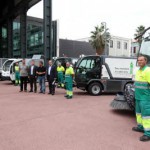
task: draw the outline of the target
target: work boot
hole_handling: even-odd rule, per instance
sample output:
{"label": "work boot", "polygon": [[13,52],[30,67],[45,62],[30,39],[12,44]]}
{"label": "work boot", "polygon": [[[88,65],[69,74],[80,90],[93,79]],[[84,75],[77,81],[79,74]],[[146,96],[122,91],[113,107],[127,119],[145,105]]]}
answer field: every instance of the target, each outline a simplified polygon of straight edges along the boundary
{"label": "work boot", "polygon": [[72,99],[72,96],[68,96],[67,99]]}
{"label": "work boot", "polygon": [[143,130],[138,128],[139,127],[133,127],[132,130],[136,132],[145,132]]}
{"label": "work boot", "polygon": [[58,85],[57,84],[57,88],[60,88],[62,86]]}
{"label": "work boot", "polygon": [[70,95],[66,95],[63,97],[67,97],[66,98]]}
{"label": "work boot", "polygon": [[144,135],[140,137],[140,141],[147,142],[145,141],[150,141],[150,137],[145,135]]}

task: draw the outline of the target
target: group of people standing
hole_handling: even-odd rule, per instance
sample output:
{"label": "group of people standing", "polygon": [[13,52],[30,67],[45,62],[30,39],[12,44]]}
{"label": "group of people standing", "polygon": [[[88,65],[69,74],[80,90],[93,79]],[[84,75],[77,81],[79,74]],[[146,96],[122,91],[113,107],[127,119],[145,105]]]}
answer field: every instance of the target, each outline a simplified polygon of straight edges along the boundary
{"label": "group of people standing", "polygon": [[37,93],[37,80],[38,80],[40,88],[39,93],[41,93],[45,94],[46,90],[46,87],[45,82],[47,78],[49,90],[48,94],[54,95],[55,93],[55,84],[57,79],[57,87],[66,88],[66,93],[65,97],[68,99],[72,99],[73,95],[73,83],[74,71],[69,62],[66,63],[66,70],[59,62],[58,66],[54,66],[51,59],[48,62],[48,66],[46,67],[44,66],[43,61],[39,61],[39,66],[36,66],[34,60],[32,60],[30,66],[27,66],[25,62],[25,58],[24,60],[23,58],[22,63],[20,66],[17,62],[15,65],[15,85],[20,85],[20,92],[24,92],[23,91],[27,92],[27,84],[28,80],[30,84],[30,88],[29,92],[33,92]]}

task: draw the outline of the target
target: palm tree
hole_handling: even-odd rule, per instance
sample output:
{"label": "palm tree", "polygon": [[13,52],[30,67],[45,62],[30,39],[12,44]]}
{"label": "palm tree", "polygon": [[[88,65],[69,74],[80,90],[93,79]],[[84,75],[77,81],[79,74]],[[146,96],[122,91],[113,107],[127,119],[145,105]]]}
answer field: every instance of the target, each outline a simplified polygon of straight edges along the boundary
{"label": "palm tree", "polygon": [[[145,26],[141,25],[138,27],[137,26],[136,33],[134,35],[135,38],[141,34],[145,29]],[[142,40],[142,36],[138,38],[137,41],[139,44],[139,46],[141,46]]]}
{"label": "palm tree", "polygon": [[95,31],[92,31],[91,34],[92,34],[90,38],[91,38],[89,42],[90,42],[94,49],[96,49],[96,53],[99,55],[103,54],[104,52],[105,47],[108,42],[109,42],[110,36],[109,32],[106,31],[109,29],[104,29],[104,27],[102,24],[101,26],[97,26],[95,27]]}

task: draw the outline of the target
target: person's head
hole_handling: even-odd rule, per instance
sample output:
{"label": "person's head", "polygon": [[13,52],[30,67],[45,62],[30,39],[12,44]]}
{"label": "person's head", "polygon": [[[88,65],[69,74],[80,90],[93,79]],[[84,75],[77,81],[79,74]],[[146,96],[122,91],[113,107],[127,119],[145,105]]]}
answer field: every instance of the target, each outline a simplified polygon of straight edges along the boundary
{"label": "person's head", "polygon": [[31,62],[31,65],[34,65],[35,63],[35,61],[33,59]]}
{"label": "person's head", "polygon": [[49,60],[48,64],[50,65],[48,66],[52,66],[52,60]]}
{"label": "person's head", "polygon": [[61,67],[61,63],[59,61],[58,66]]}
{"label": "person's head", "polygon": [[68,61],[66,64],[67,69],[69,66],[70,68],[70,63]]}
{"label": "person's head", "polygon": [[147,58],[143,56],[139,56],[137,62],[138,60],[138,65],[141,69],[142,68],[147,64]]}
{"label": "person's head", "polygon": [[22,62],[23,65],[25,65],[25,59],[23,59]]}
{"label": "person's head", "polygon": [[17,61],[15,64],[17,67],[19,65]]}
{"label": "person's head", "polygon": [[43,62],[41,61],[39,61],[39,66],[42,67],[43,66]]}

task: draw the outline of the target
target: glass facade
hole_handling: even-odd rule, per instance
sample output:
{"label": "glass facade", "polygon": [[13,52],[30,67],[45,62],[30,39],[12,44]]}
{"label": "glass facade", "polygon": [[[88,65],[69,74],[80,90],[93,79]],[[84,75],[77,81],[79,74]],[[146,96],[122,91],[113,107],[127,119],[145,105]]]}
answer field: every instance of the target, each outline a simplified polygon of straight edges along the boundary
{"label": "glass facade", "polygon": [[17,58],[21,56],[21,51],[20,50],[21,46],[20,39],[20,23],[18,22],[13,22],[13,57]]}
{"label": "glass facade", "polygon": [[[27,57],[30,58],[35,54],[39,54],[44,55],[44,40],[43,25],[43,21],[40,19],[35,18],[37,19],[31,17],[28,22],[28,18],[27,20]],[[19,19],[15,19],[13,23],[13,49],[12,47],[13,53],[13,57],[16,58],[20,58],[21,56],[21,46],[20,29],[20,24]],[[7,57],[8,56],[7,39],[7,30],[6,28],[2,28],[2,43],[1,48],[3,53],[1,54],[3,57]],[[56,56],[56,48],[57,36],[56,32],[57,24],[55,20],[52,24],[52,38],[53,36],[52,43],[52,47],[53,53],[52,51],[53,56]]]}
{"label": "glass facade", "polygon": [[42,54],[43,56],[44,52],[44,45],[43,40],[44,42],[43,37],[43,27],[41,26],[37,26],[32,24],[28,24],[27,27],[27,57],[31,57],[35,54]]}
{"label": "glass facade", "polygon": [[7,43],[7,29],[4,27],[2,27],[1,31],[2,29],[2,35],[1,39],[2,37],[1,42],[1,49],[0,49],[2,57],[5,58],[9,55],[8,54],[7,48],[8,50]]}

